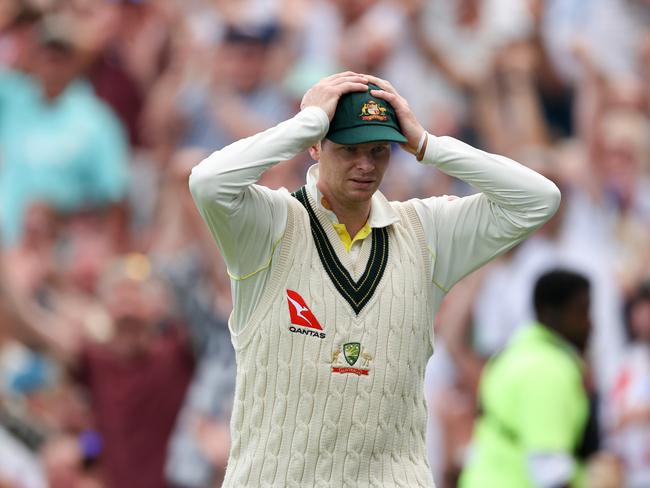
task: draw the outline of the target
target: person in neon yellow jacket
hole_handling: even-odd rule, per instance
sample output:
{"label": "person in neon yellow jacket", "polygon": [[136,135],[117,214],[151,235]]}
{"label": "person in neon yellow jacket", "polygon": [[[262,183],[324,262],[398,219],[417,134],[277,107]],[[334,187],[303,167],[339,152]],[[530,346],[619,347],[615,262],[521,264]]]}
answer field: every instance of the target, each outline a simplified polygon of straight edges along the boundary
{"label": "person in neon yellow jacket", "polygon": [[479,390],[480,416],[476,424],[468,461],[460,479],[460,488],[557,488],[580,486],[581,460],[594,449],[593,424],[588,393],[585,387],[585,374],[582,355],[586,347],[591,327],[590,314],[590,284],[584,276],[565,270],[552,270],[542,275],[536,282],[533,299],[538,321],[521,330],[503,350],[491,359],[483,373]]}

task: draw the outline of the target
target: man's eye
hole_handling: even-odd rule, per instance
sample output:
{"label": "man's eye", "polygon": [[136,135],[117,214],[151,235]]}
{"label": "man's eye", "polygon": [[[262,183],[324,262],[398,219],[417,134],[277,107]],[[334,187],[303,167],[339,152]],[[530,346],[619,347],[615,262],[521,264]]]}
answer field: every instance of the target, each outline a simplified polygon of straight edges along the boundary
{"label": "man's eye", "polygon": [[353,154],[356,153],[356,148],[353,146],[345,146],[344,149],[345,152],[349,154]]}
{"label": "man's eye", "polygon": [[376,157],[383,156],[388,150],[389,149],[385,146],[380,146],[378,147],[374,147],[372,150],[372,155]]}

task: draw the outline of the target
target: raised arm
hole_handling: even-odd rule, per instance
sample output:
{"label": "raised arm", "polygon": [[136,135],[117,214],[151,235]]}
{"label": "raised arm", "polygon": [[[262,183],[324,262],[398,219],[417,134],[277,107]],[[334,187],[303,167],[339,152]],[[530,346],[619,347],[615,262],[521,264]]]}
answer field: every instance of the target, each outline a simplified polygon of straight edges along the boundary
{"label": "raised arm", "polygon": [[268,262],[275,244],[283,232],[286,222],[286,202],[278,193],[255,184],[266,170],[278,163],[289,159],[322,139],[327,131],[339,98],[343,93],[368,89],[366,77],[350,72],[333,75],[320,81],[305,94],[301,104],[301,110],[295,117],[256,135],[240,140],[214,153],[193,168],[189,182],[190,188],[195,201],[222,253],[231,275],[240,278],[255,271]]}
{"label": "raised arm", "polygon": [[193,168],[189,181],[190,189],[198,208],[221,252],[233,282],[234,311],[231,326],[238,328],[244,326],[262,292],[274,251],[286,228],[287,200],[281,193],[255,184],[266,170],[278,163],[292,158],[300,152],[321,140],[327,132],[339,98],[345,92],[367,90],[367,78],[354,73],[347,72],[333,75],[318,82],[303,97],[300,111],[295,117],[256,135],[240,140],[214,153]]}
{"label": "raised arm", "polygon": [[238,141],[212,154],[192,169],[189,181],[190,189],[196,204],[211,232],[233,277],[241,278],[256,271],[269,260],[275,243],[283,233],[286,221],[286,202],[278,193],[255,184],[266,170],[280,162],[290,159],[322,137],[327,131],[328,121],[323,111],[313,107],[308,107],[289,120],[258,134]]}
{"label": "raised arm", "polygon": [[493,258],[516,245],[551,218],[559,206],[560,192],[552,182],[528,168],[503,156],[486,153],[450,137],[439,137],[429,136],[428,146],[422,163],[434,165],[444,172],[469,183],[481,192],[465,198],[453,199],[443,197],[423,200],[421,213],[428,217],[435,225],[435,230],[429,229],[435,260],[433,280],[442,287],[448,289],[464,276]]}
{"label": "raised arm", "polygon": [[417,155],[422,163],[435,166],[447,174],[460,179],[478,189],[480,193],[464,198],[435,197],[414,201],[425,232],[434,264],[432,280],[442,291],[447,291],[464,276],[520,242],[553,216],[559,205],[560,193],[557,187],[548,179],[526,167],[505,157],[484,152],[450,137],[438,137],[426,134],[405,101],[388,82],[374,77],[368,77],[383,89],[372,94],[390,101],[395,109],[408,142],[404,148]]}

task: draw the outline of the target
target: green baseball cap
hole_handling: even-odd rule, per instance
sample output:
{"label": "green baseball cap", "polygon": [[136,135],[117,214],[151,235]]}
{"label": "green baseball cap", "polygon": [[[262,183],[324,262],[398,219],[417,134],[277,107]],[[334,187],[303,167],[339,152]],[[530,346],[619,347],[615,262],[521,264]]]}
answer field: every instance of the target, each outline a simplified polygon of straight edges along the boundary
{"label": "green baseball cap", "polygon": [[381,88],[369,82],[367,92],[352,92],[344,94],[339,100],[337,107],[329,128],[326,138],[338,144],[351,145],[379,141],[385,141],[401,143],[407,142],[406,138],[402,133],[394,108],[386,101],[371,95],[370,90]]}

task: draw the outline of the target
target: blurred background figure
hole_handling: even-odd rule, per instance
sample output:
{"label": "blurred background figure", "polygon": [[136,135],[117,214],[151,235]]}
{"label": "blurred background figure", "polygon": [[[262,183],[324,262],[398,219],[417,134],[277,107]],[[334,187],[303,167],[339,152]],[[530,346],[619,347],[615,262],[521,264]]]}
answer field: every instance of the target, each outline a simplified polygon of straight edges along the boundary
{"label": "blurred background figure", "polygon": [[605,438],[606,446],[619,457],[627,475],[627,486],[636,488],[648,485],[650,479],[650,279],[641,284],[635,292],[627,306],[627,319],[629,342],[625,357],[620,366],[612,389],[608,392],[605,415],[606,421]]}
{"label": "blurred background figure", "polygon": [[[647,368],[644,323],[647,281],[650,276],[650,4],[649,0],[12,0],[0,0],[0,486],[219,486],[229,445],[229,425],[235,363],[227,322],[232,307],[227,275],[191,201],[187,185],[188,170],[211,151],[295,114],[304,91],[321,77],[346,68],[371,72],[391,81],[432,133],[456,136],[486,150],[504,154],[545,174],[563,189],[562,207],[553,220],[527,241],[485,269],[466,278],[449,293],[436,320],[437,342],[428,377],[430,463],[439,488],[452,488],[468,458],[484,364],[518,338],[531,333],[533,287],[541,275],[557,267],[574,270],[590,280],[592,332],[585,356],[601,414],[601,450],[585,464],[585,486],[645,488],[650,467]],[[467,195],[475,190],[439,173],[424,171],[405,153],[397,151],[382,190],[390,198]],[[305,153],[265,174],[264,185],[297,189],[310,159]],[[118,261],[152,279],[129,280],[109,294],[105,285]],[[118,482],[108,476],[118,468],[117,453],[130,452],[146,480],[121,463]],[[120,387],[138,389],[111,411],[98,407],[124,393]],[[129,424],[128,434],[105,426],[111,422]],[[160,404],[159,415],[146,415],[155,398]],[[169,374],[169,392],[162,394],[162,374]],[[155,445],[146,457],[139,446]]]}
{"label": "blurred background figure", "polygon": [[150,253],[160,271],[168,280],[176,298],[179,313],[186,319],[194,352],[197,358],[197,367],[170,443],[166,469],[167,477],[176,487],[220,486],[230,444],[229,422],[235,385],[235,360],[227,322],[231,307],[230,284],[221,259],[209,259],[214,241],[205,227],[189,193],[185,191],[190,170],[205,154],[201,149],[187,149],[178,152],[172,163],[170,177],[163,188],[164,204],[160,210]]}
{"label": "blurred background figure", "polygon": [[111,337],[105,344],[85,345],[71,367],[75,377],[87,392],[102,445],[101,465],[110,486],[133,486],[152,487],[164,485],[163,468],[167,452],[166,447],[193,371],[194,362],[183,327],[174,323],[170,308],[170,297],[162,283],[154,278],[147,258],[141,255],[130,255],[111,265],[100,281],[100,293],[112,325]]}
{"label": "blurred background figure", "polygon": [[178,81],[177,86],[158,94],[162,97],[173,97],[174,105],[167,103],[169,113],[163,115],[173,122],[167,122],[167,132],[159,137],[173,138],[181,148],[189,147],[210,150],[222,147],[238,139],[253,134],[256,130],[273,125],[288,117],[291,108],[288,99],[270,77],[274,52],[280,45],[283,32],[280,25],[273,21],[258,24],[224,24],[208,43],[209,49],[200,73],[190,73],[187,79]]}
{"label": "blurred background figure", "polygon": [[595,417],[596,413],[591,412],[586,387],[587,373],[584,369],[582,355],[586,349],[591,327],[590,314],[590,284],[584,276],[563,270],[554,270],[542,275],[535,284],[533,298],[537,322],[515,335],[510,343],[486,365],[479,387],[479,418],[475,428],[467,466],[461,477],[460,487],[537,487],[568,486],[580,475],[581,463],[599,447],[593,443],[593,426],[588,423],[589,416]]}
{"label": "blurred background figure", "polygon": [[73,18],[61,13],[47,15],[30,25],[19,24],[21,41],[27,44],[16,63],[20,70],[5,70],[0,78],[1,117],[0,130],[0,143],[2,147],[2,164],[0,168],[1,228],[2,236],[7,245],[15,245],[21,238],[26,214],[30,206],[37,202],[43,202],[67,217],[91,208],[107,210],[106,219],[116,218],[112,215],[125,193],[127,178],[127,166],[128,149],[122,128],[113,114],[97,97],[88,83],[80,79],[79,51],[74,36],[76,25]]}

